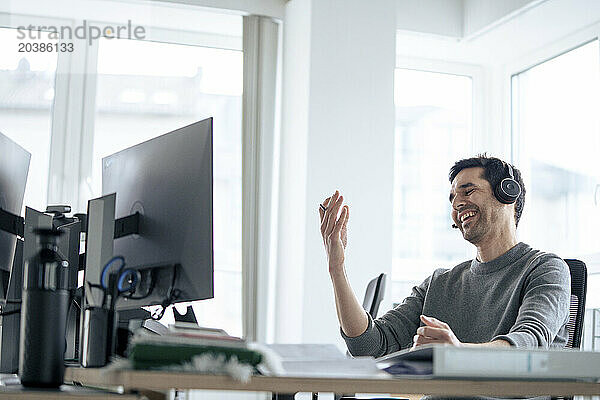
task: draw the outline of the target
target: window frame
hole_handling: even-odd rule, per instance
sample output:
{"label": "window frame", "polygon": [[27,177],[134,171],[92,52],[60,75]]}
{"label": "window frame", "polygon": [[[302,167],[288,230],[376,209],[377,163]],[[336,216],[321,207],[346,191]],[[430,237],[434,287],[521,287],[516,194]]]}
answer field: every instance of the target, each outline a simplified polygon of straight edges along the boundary
{"label": "window frame", "polygon": [[519,142],[515,136],[514,103],[513,90],[512,83],[515,76],[546,62],[558,57],[595,40],[600,40],[600,23],[595,24],[573,34],[568,35],[558,41],[549,44],[526,56],[506,65],[503,72],[503,81],[505,85],[503,100],[503,104],[507,104],[503,118],[503,123],[504,131],[509,132],[510,136],[510,146],[511,162],[519,160],[521,156]]}
{"label": "window frame", "polygon": [[478,65],[420,58],[408,57],[397,55],[395,69],[407,69],[428,72],[463,76],[471,78],[472,82],[472,145],[471,152],[483,151],[493,145],[488,139],[487,135],[481,133],[487,131],[485,124],[489,110],[484,106],[485,76],[485,71],[483,67]]}
{"label": "window frame", "polygon": [[[86,45],[86,50],[80,61],[84,66],[86,73],[81,76],[82,91],[80,93],[81,110],[75,110],[73,115],[82,115],[80,145],[74,143],[65,152],[71,159],[75,159],[79,154],[79,176],[72,178],[78,180],[72,182],[78,189],[78,193],[72,193],[73,203],[78,205],[79,209],[85,209],[88,199],[91,195],[91,189],[88,194],[84,192],[86,183],[92,176],[93,148],[95,117],[95,109],[98,49],[98,43],[97,39],[90,46]],[[145,39],[130,39],[136,40],[179,45],[188,45],[238,51],[242,51],[242,38],[232,37],[228,39],[217,35],[209,35],[198,32],[182,30],[176,33],[185,35],[185,40],[181,42],[176,40],[177,36],[172,29],[149,26],[144,26],[147,34]],[[88,23],[99,25],[114,24],[117,23],[105,20],[89,20]],[[69,171],[65,170],[62,176],[69,176]]]}
{"label": "window frame", "polygon": [[[486,76],[484,67],[476,65],[410,57],[406,57],[401,55],[397,55],[395,69],[405,69],[419,71],[461,76],[471,78],[472,82],[471,139],[471,153],[475,153],[485,151],[490,151],[490,146],[496,146],[495,142],[482,133],[487,131],[486,126],[487,116],[489,112],[489,106],[483,102],[486,86]],[[393,265],[393,251],[390,265]],[[391,274],[390,278],[394,283],[394,276]]]}
{"label": "window frame", "polygon": [[[84,113],[84,123],[82,131],[82,141],[80,167],[81,175],[79,189],[84,190],[85,186],[84,182],[92,177],[93,149],[95,118],[96,80],[97,76],[96,72],[99,46],[99,42],[95,41],[88,48],[86,56],[86,65],[90,66],[85,76],[83,104],[85,102]],[[131,39],[136,40],[178,45],[188,45],[238,51],[244,52],[243,39],[233,37],[228,40],[216,35],[207,35],[192,31],[174,31],[170,29],[149,26],[145,26],[147,34],[145,39]],[[247,263],[248,253],[246,249],[251,247],[254,243],[247,243],[254,239],[244,237],[245,227],[244,221],[248,220],[248,215],[251,211],[242,207],[242,259],[242,270],[240,275],[242,282],[241,324],[244,337],[255,330],[257,311],[255,307],[246,307],[245,304],[254,304],[258,290],[255,286],[244,288],[245,276],[256,276],[257,265]],[[242,173],[242,193],[250,191],[249,196],[257,196],[258,188],[251,184],[251,178]],[[260,152],[260,148],[242,146],[242,160],[257,157]],[[89,23],[103,25],[115,22],[93,20]],[[242,143],[247,134],[246,129],[242,121]],[[181,33],[185,34],[185,41],[181,42],[176,39]],[[91,195],[83,196],[79,192],[78,201],[80,202]],[[245,90],[242,95],[242,100],[251,93]],[[250,66],[244,63],[244,73]],[[246,23],[242,19],[242,24]]]}
{"label": "window frame", "polygon": [[[536,51],[527,56],[506,65],[503,74],[503,80],[506,84],[504,92],[503,103],[508,105],[503,116],[503,122],[504,130],[510,133],[510,146],[511,162],[519,162],[522,158],[520,142],[516,132],[516,116],[515,109],[518,105],[513,95],[513,77],[528,70],[567,53],[591,42],[597,39],[600,43],[600,23],[596,23],[576,32],[568,35],[561,39],[540,48]],[[595,275],[600,274],[600,248],[596,256],[588,260],[583,260],[587,265],[589,275]],[[598,211],[600,214],[600,204],[596,204]],[[600,49],[597,57],[600,57]]]}

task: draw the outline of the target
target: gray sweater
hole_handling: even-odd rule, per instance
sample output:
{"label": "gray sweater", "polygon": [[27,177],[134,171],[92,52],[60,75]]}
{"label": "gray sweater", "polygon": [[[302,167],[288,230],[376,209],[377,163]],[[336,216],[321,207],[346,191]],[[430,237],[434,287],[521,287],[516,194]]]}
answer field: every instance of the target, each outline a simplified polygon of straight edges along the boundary
{"label": "gray sweater", "polygon": [[438,269],[420,285],[413,288],[412,294],[399,305],[376,320],[370,318],[367,330],[359,336],[350,338],[341,332],[350,352],[355,356],[364,355],[379,356],[412,346],[413,337],[421,324],[419,316],[423,314],[446,322],[461,342],[482,343],[502,339],[517,347],[564,347],[567,341],[567,325],[569,314],[570,292],[570,275],[568,267],[564,261],[555,255],[534,250],[524,243],[519,243],[507,252],[491,261],[483,263],[475,260],[464,262],[451,269]]}

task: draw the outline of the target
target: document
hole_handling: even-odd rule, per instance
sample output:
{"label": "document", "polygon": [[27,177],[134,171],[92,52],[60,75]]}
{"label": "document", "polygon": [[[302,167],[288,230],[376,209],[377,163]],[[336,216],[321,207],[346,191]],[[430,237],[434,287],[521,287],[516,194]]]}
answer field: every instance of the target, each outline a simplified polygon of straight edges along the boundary
{"label": "document", "polygon": [[262,352],[266,359],[263,367],[259,366],[259,370],[266,375],[294,377],[326,377],[330,378],[345,377],[380,377],[385,375],[376,365],[373,357],[349,358],[333,344],[280,344],[260,345],[254,344],[254,349]]}

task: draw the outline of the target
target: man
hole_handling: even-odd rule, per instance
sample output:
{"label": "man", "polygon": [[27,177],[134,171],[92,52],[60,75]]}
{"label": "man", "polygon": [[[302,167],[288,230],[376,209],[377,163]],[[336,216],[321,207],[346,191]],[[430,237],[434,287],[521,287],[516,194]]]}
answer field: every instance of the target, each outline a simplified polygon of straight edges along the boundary
{"label": "man", "polygon": [[346,229],[349,217],[349,210],[338,190],[320,206],[321,230],[328,258],[329,270],[335,294],[336,307],[342,335],[352,355],[369,355],[377,357],[402,349],[433,343],[443,343],[459,346],[563,347],[566,343],[570,296],[570,276],[568,267],[564,261],[555,255],[537,251],[516,239],[516,229],[523,211],[525,191],[520,171],[499,159],[483,155],[456,162],[449,174],[451,184],[450,197],[453,225],[477,250],[477,258],[462,263],[451,269],[438,269],[420,285],[413,288],[412,294],[399,305],[374,321],[362,308],[350,286],[345,272],[344,253],[347,242]]}

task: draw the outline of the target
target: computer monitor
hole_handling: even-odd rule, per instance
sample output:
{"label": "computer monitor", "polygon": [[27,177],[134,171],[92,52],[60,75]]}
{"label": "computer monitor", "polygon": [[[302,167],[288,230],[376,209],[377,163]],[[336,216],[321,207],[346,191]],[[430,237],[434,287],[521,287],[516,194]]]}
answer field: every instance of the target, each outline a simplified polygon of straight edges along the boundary
{"label": "computer monitor", "polygon": [[[139,233],[114,239],[114,255],[124,256],[127,267],[142,269],[162,265],[177,265],[174,287],[181,292],[174,302],[199,300],[213,298],[213,205],[212,142],[212,117],[173,131],[103,158],[102,167],[102,194],[116,193],[115,218],[120,218],[140,212]],[[155,268],[154,288],[149,296],[138,300],[120,298],[117,304],[117,310],[163,303],[172,285],[173,268]],[[148,295],[149,281],[142,277],[142,287],[133,296]]]}
{"label": "computer monitor", "polygon": [[[20,216],[22,207],[31,154],[0,132],[0,209],[8,212],[16,216]],[[0,270],[10,272],[12,266],[17,238],[15,234],[0,230]]]}
{"label": "computer monitor", "polygon": [[24,219],[20,217],[31,155],[25,150],[0,132],[0,207],[3,211],[0,211],[0,297],[3,301],[2,308],[0,344],[0,373],[16,373],[18,366],[20,317],[18,311],[18,302],[21,298],[21,287],[23,247],[23,241],[17,242],[17,235],[24,237]]}

